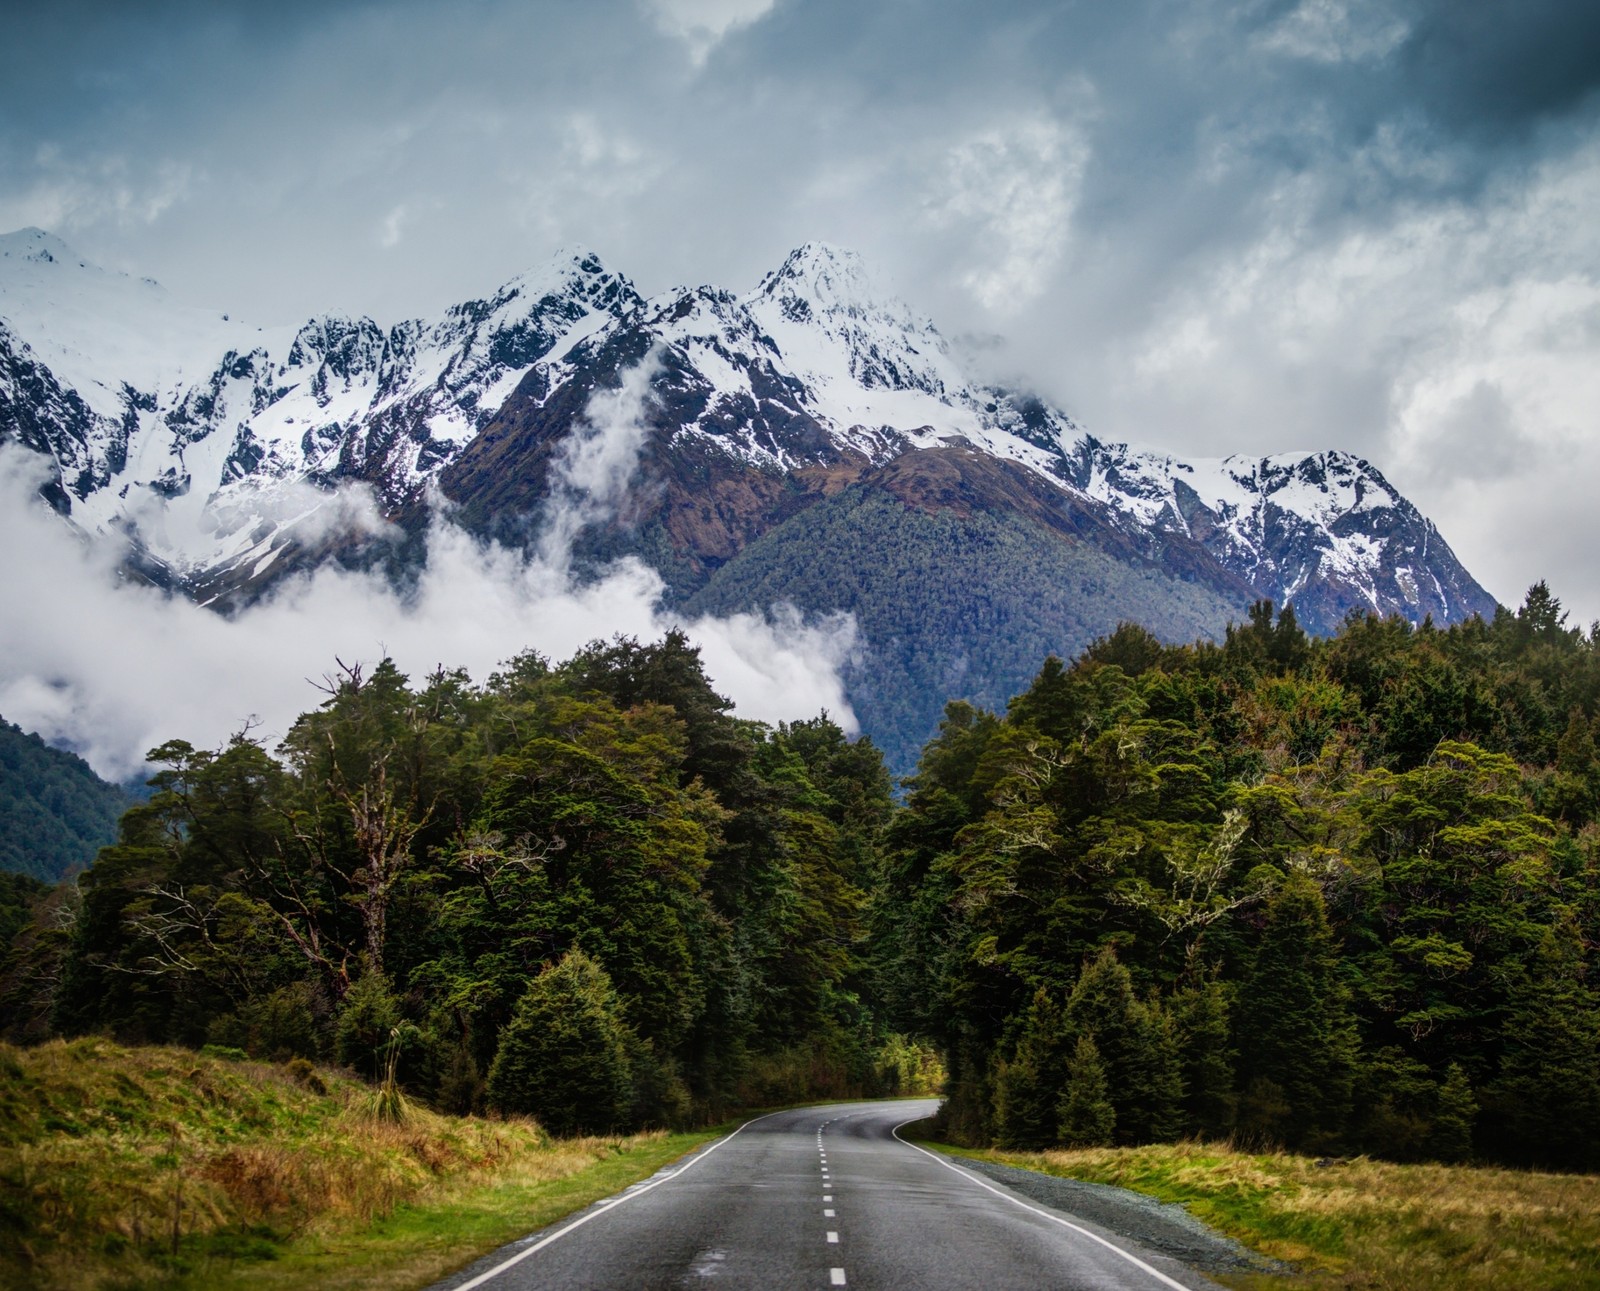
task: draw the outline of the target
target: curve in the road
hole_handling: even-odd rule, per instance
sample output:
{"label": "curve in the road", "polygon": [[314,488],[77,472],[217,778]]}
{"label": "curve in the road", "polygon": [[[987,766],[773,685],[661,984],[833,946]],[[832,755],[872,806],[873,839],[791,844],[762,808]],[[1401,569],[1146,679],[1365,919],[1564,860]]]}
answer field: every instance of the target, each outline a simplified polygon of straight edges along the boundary
{"label": "curve in the road", "polygon": [[1061,1225],[1088,1240],[1098,1243],[1144,1272],[1160,1284],[1179,1291],[1191,1291],[1187,1287],[1155,1268],[1127,1250],[1091,1231],[1061,1216],[1033,1205],[1012,1193],[997,1188],[957,1166],[945,1158],[901,1138],[898,1131],[918,1118],[913,1118],[894,1127],[893,1136],[912,1150],[921,1153],[975,1185],[1050,1221]]}
{"label": "curve in the road", "polygon": [[439,1284],[435,1291],[605,1291],[694,1287],[782,1289],[848,1286],[860,1291],[1043,1291],[1194,1291],[1216,1285],[1171,1259],[1080,1220],[1032,1203],[898,1136],[899,1127],[931,1114],[937,1102],[921,1100],[824,1106],[780,1112],[752,1119],[682,1163],[541,1234],[535,1234]]}

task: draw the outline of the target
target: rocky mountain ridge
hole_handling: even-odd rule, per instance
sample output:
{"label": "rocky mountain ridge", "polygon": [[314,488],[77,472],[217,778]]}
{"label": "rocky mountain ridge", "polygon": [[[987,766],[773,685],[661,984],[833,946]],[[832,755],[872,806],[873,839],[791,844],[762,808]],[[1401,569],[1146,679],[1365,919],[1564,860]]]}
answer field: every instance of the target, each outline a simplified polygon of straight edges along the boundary
{"label": "rocky mountain ridge", "polygon": [[[99,270],[49,234],[27,230],[0,238],[0,434],[49,458],[48,501],[86,532],[125,534],[146,574],[202,598],[248,599],[287,574],[352,549],[351,534],[378,517],[351,515],[347,483],[366,487],[380,516],[419,536],[441,496],[458,522],[484,536],[526,546],[553,504],[574,437],[592,436],[595,399],[647,366],[647,393],[633,413],[644,428],[622,503],[584,520],[571,553],[582,567],[634,554],[662,573],[668,604],[720,612],[790,601],[807,611],[847,610],[863,621],[867,646],[852,696],[903,690],[904,678],[990,703],[1004,701],[1046,649],[1068,653],[1133,617],[1176,640],[1218,634],[1257,597],[1290,604],[1310,630],[1329,632],[1353,609],[1449,623],[1495,608],[1431,523],[1368,462],[1340,450],[1195,460],[1101,440],[1037,397],[974,380],[936,328],[887,291],[858,256],[816,242],[801,247],[745,294],[699,285],[645,297],[590,250],[572,250],[441,317],[389,325],[332,315],[274,331],[177,304],[153,283]],[[905,741],[928,725],[927,700],[900,708]],[[870,565],[895,551],[904,584],[883,585]],[[827,569],[816,575],[810,542],[828,534]]]}

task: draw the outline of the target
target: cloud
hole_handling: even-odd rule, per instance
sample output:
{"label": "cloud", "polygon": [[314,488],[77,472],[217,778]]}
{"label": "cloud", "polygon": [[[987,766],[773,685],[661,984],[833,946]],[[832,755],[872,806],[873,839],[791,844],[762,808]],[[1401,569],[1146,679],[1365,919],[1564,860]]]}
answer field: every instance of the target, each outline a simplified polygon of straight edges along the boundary
{"label": "cloud", "polygon": [[625,499],[649,430],[645,415],[646,405],[651,398],[651,382],[661,367],[660,344],[653,346],[643,361],[625,370],[617,390],[597,390],[590,398],[584,417],[575,425],[572,434],[560,446],[552,470],[546,523],[538,544],[542,561],[553,567],[564,568],[570,563],[573,541],[580,530],[615,515]]}
{"label": "cloud", "polygon": [[[37,500],[42,459],[15,447],[0,448],[0,545],[29,557],[0,563],[0,599],[14,610],[0,619],[0,714],[25,728],[80,751],[102,775],[122,779],[139,772],[145,751],[172,737],[214,747],[252,721],[269,742],[282,737],[297,714],[318,702],[307,679],[325,676],[336,658],[370,660],[386,653],[415,678],[442,664],[485,678],[496,665],[531,646],[556,659],[619,633],[649,641],[680,625],[700,648],[709,676],[742,715],[767,721],[804,718],[825,708],[850,731],[857,729],[839,674],[857,650],[856,625],[848,615],[806,621],[791,608],[685,621],[662,611],[660,577],[634,559],[618,562],[592,581],[577,581],[568,565],[572,535],[619,503],[637,458],[648,365],[640,365],[616,392],[598,394],[558,473],[562,481],[536,558],[474,538],[439,515],[428,532],[426,563],[414,587],[403,596],[379,576],[328,568],[283,585],[270,598],[228,618],[119,576],[116,546],[88,541]],[[372,522],[360,493],[325,499],[301,521],[321,529]],[[305,486],[291,490],[290,510],[307,502]]]}
{"label": "cloud", "polygon": [[409,215],[409,210],[405,202],[392,207],[380,223],[377,238],[379,245],[386,249],[391,249],[399,245],[403,238],[404,226]]}
{"label": "cloud", "polygon": [[169,157],[150,164],[126,156],[95,153],[70,158],[58,144],[41,144],[34,154],[31,180],[0,198],[0,230],[33,225],[64,233],[101,226],[127,229],[153,225],[192,193],[195,184],[194,167]]}
{"label": "cloud", "polygon": [[684,42],[695,66],[702,66],[713,48],[731,32],[757,22],[772,10],[775,0],[642,0],[644,9],[663,32]]}
{"label": "cloud", "polygon": [[1067,244],[1070,222],[1090,149],[1079,131],[1047,117],[1030,117],[1002,124],[965,136],[945,149],[925,204],[926,218],[936,228],[956,231],[963,254],[960,281],[987,310],[1010,313],[1046,291]]}
{"label": "cloud", "polygon": [[1519,430],[1517,415],[1500,384],[1479,378],[1470,389],[1432,412],[1419,430],[1412,450],[1421,471],[1446,480],[1480,481],[1506,478],[1539,469],[1545,464],[1540,445]]}
{"label": "cloud", "polygon": [[1380,59],[1394,52],[1409,34],[1409,24],[1396,13],[1392,5],[1376,0],[1304,0],[1272,24],[1257,38],[1262,49],[1323,63]]}
{"label": "cloud", "polygon": [[[392,537],[394,529],[383,517],[372,487],[364,482],[348,482],[330,491],[299,480],[272,480],[262,477],[247,477],[231,483],[206,500],[197,522],[209,538],[200,548],[213,547],[217,539],[259,529],[291,530],[300,543],[313,546],[332,540],[354,537]],[[139,534],[149,525],[162,525],[172,504],[154,491],[147,493],[142,506],[128,511]]]}

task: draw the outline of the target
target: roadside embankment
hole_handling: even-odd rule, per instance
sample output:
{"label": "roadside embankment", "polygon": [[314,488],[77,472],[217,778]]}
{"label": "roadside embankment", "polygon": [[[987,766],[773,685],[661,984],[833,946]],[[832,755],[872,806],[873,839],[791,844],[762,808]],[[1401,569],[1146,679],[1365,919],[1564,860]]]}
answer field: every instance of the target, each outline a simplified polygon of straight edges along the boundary
{"label": "roadside embankment", "polygon": [[331,1285],[354,1291],[421,1286],[481,1254],[654,1172],[717,1132],[552,1140],[532,1121],[443,1116],[410,1105],[399,1122],[377,1116],[372,1088],[321,1069],[229,1060],[174,1048],[128,1048],[95,1038],[21,1049],[0,1045],[0,1285],[58,1289],[129,1287],[282,1288]]}
{"label": "roadside embankment", "polygon": [[[1309,1291],[1391,1288],[1409,1291],[1475,1291],[1514,1287],[1521,1291],[1552,1291],[1600,1287],[1600,1176],[1555,1174],[1482,1167],[1387,1163],[1364,1158],[1321,1160],[1284,1154],[1243,1152],[1208,1144],[1039,1152],[974,1151],[937,1144],[940,1150],[959,1156],[1021,1192],[1040,1187],[1014,1175],[1017,1168],[1043,1175],[1130,1190],[1165,1203],[1177,1203],[1196,1219],[1287,1268],[1287,1274],[1209,1263],[1211,1277],[1243,1291],[1280,1287]],[[1076,1198],[1084,1204],[1113,1204],[1099,1190]],[[1051,1203],[1071,1210],[1074,1198],[1064,1194]],[[1118,1208],[1135,1214],[1137,1204]]]}

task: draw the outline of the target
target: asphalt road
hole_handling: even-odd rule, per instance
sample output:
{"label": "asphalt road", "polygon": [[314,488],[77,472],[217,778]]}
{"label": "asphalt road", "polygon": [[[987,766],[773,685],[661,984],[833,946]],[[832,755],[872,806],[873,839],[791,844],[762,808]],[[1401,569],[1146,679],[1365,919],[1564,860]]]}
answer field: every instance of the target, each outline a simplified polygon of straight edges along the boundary
{"label": "asphalt road", "polygon": [[918,1100],[834,1105],[782,1112],[754,1120],[649,1180],[505,1248],[436,1286],[435,1291],[579,1291],[704,1287],[774,1290],[847,1286],[863,1291],[1008,1291],[1152,1291],[1216,1287],[1215,1283],[1173,1261],[1067,1213],[1050,1209],[893,1136],[895,1126],[933,1113],[936,1101]]}

